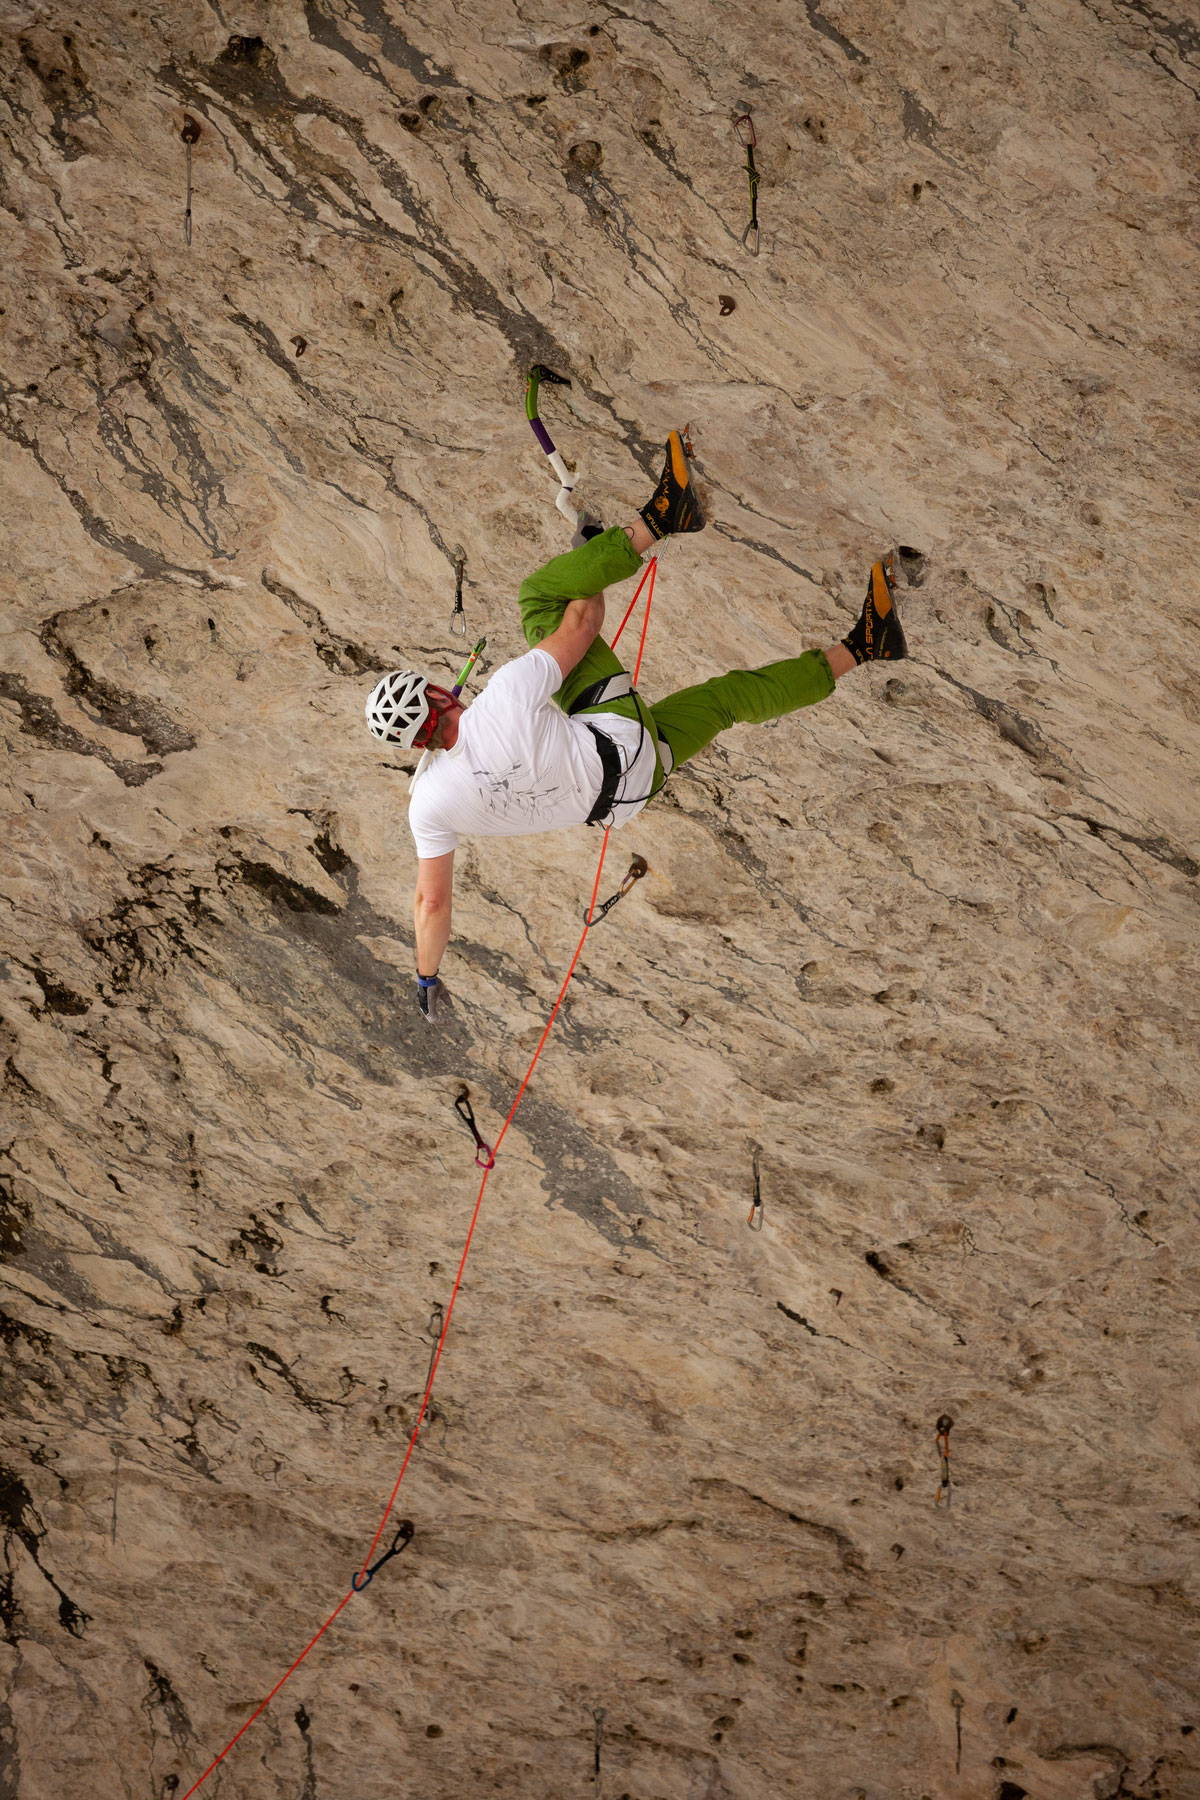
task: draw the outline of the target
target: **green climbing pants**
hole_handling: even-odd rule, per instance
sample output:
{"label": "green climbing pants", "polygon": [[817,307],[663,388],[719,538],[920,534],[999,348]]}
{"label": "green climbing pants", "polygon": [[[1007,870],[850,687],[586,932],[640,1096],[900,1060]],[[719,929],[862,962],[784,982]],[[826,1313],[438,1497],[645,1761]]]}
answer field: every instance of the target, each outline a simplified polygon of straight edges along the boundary
{"label": "green climbing pants", "polygon": [[[824,652],[812,650],[754,670],[733,670],[647,706],[634,696],[586,709],[589,715],[612,712],[643,721],[655,737],[656,747],[665,740],[675,767],[693,757],[722,731],[737,723],[764,723],[826,698],[836,685]],[[518,593],[525,640],[533,648],[556,629],[570,600],[592,596],[638,572],[642,564],[624,529],[616,527],[553,559],[525,580]],[[623,665],[610,647],[599,636],[553,697],[565,712],[590,685],[621,672]],[[664,778],[660,756],[653,788],[657,793]]]}

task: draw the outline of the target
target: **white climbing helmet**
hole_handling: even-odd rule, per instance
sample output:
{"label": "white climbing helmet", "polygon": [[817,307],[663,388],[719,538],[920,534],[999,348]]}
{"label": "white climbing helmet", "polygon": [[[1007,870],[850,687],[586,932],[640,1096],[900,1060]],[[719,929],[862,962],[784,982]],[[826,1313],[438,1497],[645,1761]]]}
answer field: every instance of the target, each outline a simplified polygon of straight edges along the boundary
{"label": "white climbing helmet", "polygon": [[407,748],[411,747],[432,709],[427,698],[428,680],[414,670],[392,671],[381,678],[369,695],[365,708],[368,727],[374,737],[383,742]]}

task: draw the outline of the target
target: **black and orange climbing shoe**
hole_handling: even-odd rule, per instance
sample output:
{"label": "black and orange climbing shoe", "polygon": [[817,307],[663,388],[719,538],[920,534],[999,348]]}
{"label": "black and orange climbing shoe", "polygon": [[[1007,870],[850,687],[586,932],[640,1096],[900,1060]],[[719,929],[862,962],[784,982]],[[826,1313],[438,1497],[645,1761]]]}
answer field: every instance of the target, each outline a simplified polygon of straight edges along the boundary
{"label": "black and orange climbing shoe", "polygon": [[890,552],[872,565],[866,597],[858,621],[842,642],[859,664],[872,660],[899,660],[908,655],[906,639],[895,608],[895,568],[894,553]]}
{"label": "black and orange climbing shoe", "polygon": [[640,510],[640,516],[656,541],[672,534],[698,531],[704,527],[706,521],[691,482],[691,475],[687,459],[691,446],[686,434],[672,429],[667,440],[664,468],[658,484],[649,502]]}

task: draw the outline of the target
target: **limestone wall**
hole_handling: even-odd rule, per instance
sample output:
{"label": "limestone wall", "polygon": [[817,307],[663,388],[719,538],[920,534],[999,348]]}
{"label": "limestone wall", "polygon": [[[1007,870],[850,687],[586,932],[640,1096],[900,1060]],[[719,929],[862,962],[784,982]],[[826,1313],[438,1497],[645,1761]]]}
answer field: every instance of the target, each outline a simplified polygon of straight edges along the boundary
{"label": "limestone wall", "polygon": [[[560,1800],[1186,1800],[1197,1795],[1197,730],[1195,126],[1200,37],[1184,0],[969,0],[968,5],[402,6],[395,0],[7,4],[0,7],[0,350],[5,599],[0,690],[7,758],[3,909],[4,1576],[0,1796],[184,1796],[347,1592],[397,1476],[478,1186],[453,1097],[466,1080],[485,1135],[499,1130],[575,944],[598,849],[595,832],[475,844],[460,854],[448,1026],[431,1032],[414,1008],[405,771],[361,725],[375,672],[410,660],[452,677],[463,655],[447,626],[460,554],[469,636],[486,631],[490,668],[522,649],[512,601],[522,575],[567,541],[520,399],[532,360],[571,375],[543,408],[593,510],[618,523],[646,498],[667,428],[691,418],[712,525],[662,558],[642,685],[650,695],[842,635],[875,555],[898,540],[925,555],[925,582],[902,599],[911,661],[857,673],[803,717],[727,735],[611,846],[610,879],[639,851],[652,872],[595,933],[489,1188],[423,1434],[397,1501],[415,1540],[340,1617],[201,1792],[229,1800]],[[742,247],[748,187],[730,117],[749,105],[758,126],[760,255]],[[939,1415],[951,1415],[952,1505],[937,1505]],[[759,1147],[763,1231],[746,1229]]]}

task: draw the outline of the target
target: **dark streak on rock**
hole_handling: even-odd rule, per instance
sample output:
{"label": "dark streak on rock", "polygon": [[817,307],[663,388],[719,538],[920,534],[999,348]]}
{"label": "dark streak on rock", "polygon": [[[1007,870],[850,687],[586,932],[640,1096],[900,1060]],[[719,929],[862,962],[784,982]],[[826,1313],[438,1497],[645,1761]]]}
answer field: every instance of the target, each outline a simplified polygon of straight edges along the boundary
{"label": "dark streak on rock", "polygon": [[82,1016],[88,1014],[92,1003],[49,975],[35,963],[29,971],[42,990],[42,1011],[55,1015]]}
{"label": "dark streak on rock", "polygon": [[915,139],[933,150],[938,151],[937,138],[941,128],[935,116],[926,109],[909,90],[902,89],[903,107],[902,125],[905,138],[909,140]]}
{"label": "dark streak on rock", "polygon": [[375,653],[331,630],[326,624],[318,608],[298,595],[269,570],[264,570],[260,578],[264,587],[292,611],[310,633],[316,653],[323,663],[335,673],[356,676],[374,672],[385,672],[394,665]]}
{"label": "dark streak on rock", "polygon": [[274,1351],[267,1346],[251,1341],[246,1343],[246,1348],[251,1357],[271,1370],[287,1383],[296,1397],[307,1410],[321,1413],[326,1406],[345,1404],[340,1401],[324,1400],[307,1392],[292,1372],[292,1368]]}
{"label": "dark streak on rock", "polygon": [[20,38],[19,45],[22,59],[34,75],[42,90],[44,101],[52,116],[51,135],[66,162],[71,162],[88,154],[87,146],[77,137],[71,127],[83,118],[96,121],[97,115],[94,101],[71,37],[55,34],[53,54],[43,57],[29,38]]}
{"label": "dark streak on rock", "polygon": [[31,692],[22,677],[12,672],[0,672],[0,698],[11,700],[21,712],[21,730],[53,749],[97,757],[128,787],[137,787],[162,771],[163,764],[156,762],[135,763],[116,758],[107,748],[88,739],[60,719],[49,701],[42,696]]}
{"label": "dark streak on rock", "polygon": [[841,1567],[851,1573],[859,1574],[864,1572],[865,1565],[862,1553],[848,1536],[835,1528],[810,1520],[766,1499],[741,1485],[722,1478],[693,1478],[692,1485],[706,1491],[725,1491],[742,1495],[779,1517],[806,1530],[823,1543],[834,1547]]}
{"label": "dark streak on rock", "polygon": [[[91,1618],[68,1597],[41,1563],[39,1552],[47,1531],[34,1509],[31,1495],[21,1478],[9,1468],[0,1466],[0,1525],[4,1530],[7,1544],[15,1540],[21,1544],[45,1580],[58,1596],[58,1620],[63,1629],[76,1638],[83,1637]],[[16,1604],[11,1565],[0,1582],[0,1618],[7,1642],[16,1645],[21,1637],[19,1609]],[[41,1338],[48,1348],[49,1340],[44,1334],[29,1332],[30,1337]]]}
{"label": "dark streak on rock", "polygon": [[81,1210],[68,1206],[60,1197],[53,1203],[87,1232],[102,1258],[113,1261],[126,1262],[153,1281],[169,1297],[173,1296],[174,1290],[162,1271],[150,1261],[118,1241],[103,1223],[90,1217]]}
{"label": "dark streak on rock", "polygon": [[315,1755],[311,1732],[311,1717],[302,1702],[295,1711],[294,1718],[303,1740],[305,1753],[305,1780],[296,1800],[318,1800],[315,1767]]}
{"label": "dark streak on rock", "polygon": [[22,1195],[17,1193],[12,1176],[0,1175],[0,1262],[12,1262],[20,1255],[23,1248],[25,1230],[32,1220],[33,1212],[31,1203]]}
{"label": "dark streak on rock", "polygon": [[805,9],[810,26],[821,35],[833,43],[852,61],[862,64],[869,64],[870,58],[838,30],[820,11],[816,0],[804,0]]}
{"label": "dark streak on rock", "polygon": [[[22,1791],[21,1780],[21,1768],[16,1721],[10,1706],[0,1699],[0,1795],[5,1800],[17,1800]],[[11,1577],[6,1575],[4,1582],[0,1583],[0,1617],[5,1617],[4,1592],[5,1583],[11,1583]]]}
{"label": "dark streak on rock", "polygon": [[[1200,28],[1188,22],[1172,20],[1143,0],[1114,0],[1114,4],[1128,17],[1146,23],[1158,39],[1163,40],[1185,62],[1200,53]],[[1160,45],[1156,45],[1149,53],[1155,64],[1193,94],[1200,94],[1200,86],[1194,86],[1162,60]]]}
{"label": "dark streak on rock", "polygon": [[317,890],[297,881],[267,863],[237,855],[236,862],[240,876],[245,884],[268,899],[275,908],[283,907],[289,913],[335,915],[343,910],[338,904]]}
{"label": "dark streak on rock", "polygon": [[1143,836],[1128,832],[1116,826],[1077,812],[1069,812],[1059,816],[1073,819],[1085,825],[1092,836],[1103,838],[1110,836],[1134,846],[1161,863],[1174,868],[1190,878],[1200,877],[1200,864],[1161,835]]}
{"label": "dark streak on rock", "polygon": [[289,357],[277,337],[263,321],[251,319],[241,312],[235,311],[229,315],[232,322],[247,333],[275,366],[279,368],[298,389],[308,397],[317,397],[318,391],[298,372],[293,358]]}
{"label": "dark streak on rock", "polygon": [[1037,726],[1005,703],[984,695],[958,679],[939,669],[942,678],[968,696],[978,712],[995,726],[1002,738],[1042,764],[1058,763],[1060,768],[1064,766],[1063,759],[1050,748]]}
{"label": "dark streak on rock", "polygon": [[[138,337],[139,346],[144,343],[146,361],[108,391],[97,388],[97,431],[101,442],[124,473],[149,495],[162,512],[198,539],[208,553],[218,559],[231,555],[222,548],[219,528],[209,515],[211,506],[228,507],[222,478],[209,460],[195,424],[186,410],[169,397],[152,368],[154,349]],[[113,398],[127,386],[136,386],[161,420],[174,452],[168,476],[156,451],[147,455],[137,440],[134,429],[146,422],[135,412],[114,407]],[[184,471],[187,487],[182,484],[178,471]]]}
{"label": "dark streak on rock", "polygon": [[902,1281],[892,1270],[882,1255],[873,1251],[866,1253],[864,1259],[868,1267],[882,1279],[922,1305],[928,1306],[930,1303],[921,1295]]}
{"label": "dark streak on rock", "polygon": [[165,1718],[170,1735],[177,1748],[185,1748],[193,1735],[193,1729],[186,1709],[169,1678],[149,1658],[143,1658],[143,1665],[149,1678],[149,1688],[142,1705],[148,1713],[155,1708],[160,1710]]}
{"label": "dark streak on rock", "polygon": [[191,569],[172,562],[161,554],[116,531],[112,525],[97,514],[83,495],[69,485],[66,475],[55,469],[46,458],[37,440],[0,398],[0,431],[32,456],[37,465],[60,490],[76,514],[84,531],[97,543],[126,559],[145,574],[157,578],[183,576],[208,590],[218,589],[223,585],[207,569]]}
{"label": "dark streak on rock", "polygon": [[40,630],[39,639],[48,655],[62,662],[66,668],[65,690],[97,724],[123,734],[140,737],[147,751],[158,756],[193,749],[196,741],[190,733],[175,723],[158,703],[125,690],[89,670],[77,652],[64,638],[63,627],[67,614],[61,613],[51,618]]}
{"label": "dark streak on rock", "polygon": [[[791,561],[772,546],[749,538],[720,523],[714,523],[712,528],[731,542],[748,551],[762,555],[808,581],[815,587],[823,591],[822,583],[814,573],[802,565]],[[746,510],[754,510],[746,506]]]}
{"label": "dark streak on rock", "polygon": [[[377,38],[384,57],[395,66],[404,68],[419,84],[430,87],[456,87],[460,85],[454,75],[416,49],[398,30],[379,0],[348,0],[341,10],[341,17],[356,19],[363,31]],[[317,0],[306,0],[305,16],[310,38],[343,56],[359,69],[388,84],[374,59],[359,51],[337,28],[328,9]]]}

